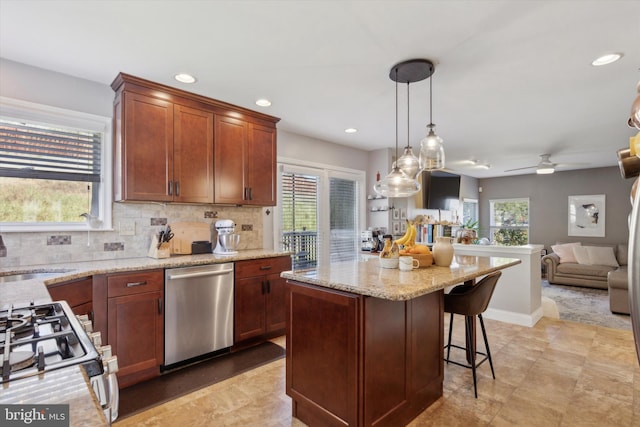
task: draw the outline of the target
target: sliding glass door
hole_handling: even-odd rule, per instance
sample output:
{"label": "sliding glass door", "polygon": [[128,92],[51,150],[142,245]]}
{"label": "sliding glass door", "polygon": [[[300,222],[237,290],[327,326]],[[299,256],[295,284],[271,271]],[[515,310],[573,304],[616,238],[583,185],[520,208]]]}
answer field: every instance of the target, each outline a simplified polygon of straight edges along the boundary
{"label": "sliding glass door", "polygon": [[353,259],[358,255],[358,240],[362,208],[364,174],[348,173],[323,169],[290,165],[280,165],[280,192],[277,225],[277,237],[282,249],[293,252],[293,267],[297,269],[314,267],[321,261],[334,262]]}

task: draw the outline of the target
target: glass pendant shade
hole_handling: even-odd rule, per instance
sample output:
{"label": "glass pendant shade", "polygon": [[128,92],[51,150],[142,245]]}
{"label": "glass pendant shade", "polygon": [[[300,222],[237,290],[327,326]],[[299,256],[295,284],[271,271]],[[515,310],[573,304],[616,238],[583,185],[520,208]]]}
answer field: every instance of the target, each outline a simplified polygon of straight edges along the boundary
{"label": "glass pendant shade", "polygon": [[420,191],[420,185],[416,180],[409,177],[394,164],[392,171],[383,179],[374,185],[374,191],[383,196],[393,198],[404,197],[408,197],[413,195]]}
{"label": "glass pendant shade", "polygon": [[415,156],[411,147],[405,147],[403,155],[397,160],[396,164],[399,169],[403,172],[410,178],[415,180],[421,171],[420,163],[418,157]]}
{"label": "glass pendant shade", "polygon": [[436,135],[433,129],[434,125],[429,124],[428,127],[430,128],[427,136],[420,142],[420,149],[419,162],[421,170],[426,171],[442,169],[445,165],[445,156],[442,138]]}

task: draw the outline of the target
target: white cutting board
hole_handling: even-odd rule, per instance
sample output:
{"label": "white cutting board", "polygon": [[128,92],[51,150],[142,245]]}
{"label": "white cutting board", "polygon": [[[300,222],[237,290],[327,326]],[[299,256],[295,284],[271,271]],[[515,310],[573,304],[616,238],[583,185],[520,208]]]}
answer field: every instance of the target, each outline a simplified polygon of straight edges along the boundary
{"label": "white cutting board", "polygon": [[209,223],[199,222],[177,222],[175,223],[169,224],[174,237],[170,240],[171,245],[171,254],[182,255],[191,254],[192,248],[192,242],[197,241],[211,241],[211,229]]}

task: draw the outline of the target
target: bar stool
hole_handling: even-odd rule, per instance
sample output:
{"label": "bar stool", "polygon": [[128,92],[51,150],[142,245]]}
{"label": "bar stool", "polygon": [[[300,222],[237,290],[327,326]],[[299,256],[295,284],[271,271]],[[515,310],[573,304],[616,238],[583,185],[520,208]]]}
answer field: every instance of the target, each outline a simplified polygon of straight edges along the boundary
{"label": "bar stool", "polygon": [[[472,369],[475,396],[477,399],[477,388],[476,369],[488,359],[494,380],[495,375],[482,314],[487,308],[498,280],[503,274],[499,271],[487,275],[475,285],[466,284],[457,286],[449,293],[444,295],[444,312],[451,313],[448,340],[448,344],[443,347],[447,349],[447,354],[444,360],[463,367]],[[465,315],[465,335],[466,347],[451,344],[454,314]],[[475,315],[479,319],[485,343],[486,353],[477,351],[475,340]],[[466,350],[468,364],[464,364],[450,360],[450,353],[451,347]],[[476,355],[486,356],[476,363]]]}

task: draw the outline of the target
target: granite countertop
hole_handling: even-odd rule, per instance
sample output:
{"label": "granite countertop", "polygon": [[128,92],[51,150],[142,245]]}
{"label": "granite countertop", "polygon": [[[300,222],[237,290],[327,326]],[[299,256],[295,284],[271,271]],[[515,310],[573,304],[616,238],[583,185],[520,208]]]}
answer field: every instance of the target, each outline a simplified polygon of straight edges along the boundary
{"label": "granite countertop", "polygon": [[252,250],[240,251],[236,255],[226,256],[219,256],[212,254],[183,255],[162,259],[157,259],[146,257],[103,260],[55,264],[46,264],[27,266],[0,268],[0,276],[28,273],[53,272],[52,276],[42,278],[0,283],[0,308],[5,308],[12,303],[29,303],[32,299],[36,304],[52,301],[45,286],[70,280],[101,274],[164,268],[175,268],[273,257],[290,255],[292,253],[269,250],[256,249]]}
{"label": "granite countertop", "polygon": [[0,388],[0,403],[5,404],[19,404],[24,405],[35,404],[39,405],[48,404],[69,404],[69,426],[76,426],[80,427],[89,426],[109,426],[107,420],[93,393],[88,392],[89,385],[87,376],[81,366],[76,365],[61,369],[50,371],[43,375],[37,375],[20,379],[20,381],[4,383]]}
{"label": "granite countertop", "polygon": [[369,255],[360,255],[357,260],[320,265],[314,269],[282,272],[281,277],[300,282],[388,300],[400,301],[412,299],[428,293],[461,283],[474,278],[521,263],[519,259],[510,258],[457,255],[450,267],[438,267],[434,265],[427,268],[421,268],[408,271],[381,268],[378,257]]}

